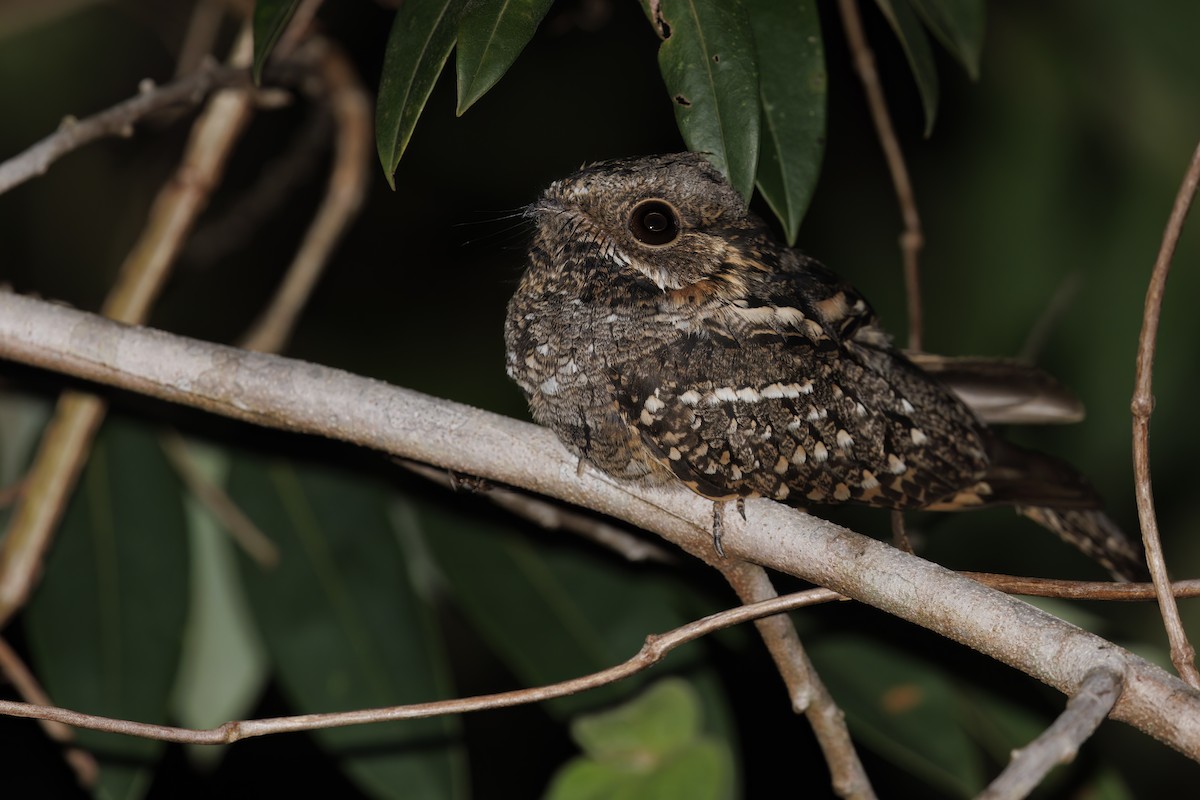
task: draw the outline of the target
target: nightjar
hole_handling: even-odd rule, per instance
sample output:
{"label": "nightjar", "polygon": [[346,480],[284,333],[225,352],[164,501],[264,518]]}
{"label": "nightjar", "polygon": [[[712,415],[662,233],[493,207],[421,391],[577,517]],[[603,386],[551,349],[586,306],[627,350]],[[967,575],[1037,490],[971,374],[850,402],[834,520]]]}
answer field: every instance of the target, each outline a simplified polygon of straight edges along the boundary
{"label": "nightjar", "polygon": [[505,332],[508,373],[526,393],[534,420],[551,428],[571,451],[617,479],[663,482],[674,478],[715,503],[760,496],[803,507],[850,503],[893,509],[957,510],[1007,504],[1060,535],[1122,578],[1141,579],[1146,572],[1140,549],[1102,512],[1097,494],[1077,471],[1055,458],[1009,444],[988,427],[988,422],[1045,421],[1037,402],[1057,385],[1030,369],[1033,390],[1007,380],[1022,370],[1002,362],[909,356],[896,349],[862,296],[820,263],[779,243],[717,171],[700,155],[688,153],[599,163],[551,185],[526,212],[537,224],[526,270],[508,307]]}

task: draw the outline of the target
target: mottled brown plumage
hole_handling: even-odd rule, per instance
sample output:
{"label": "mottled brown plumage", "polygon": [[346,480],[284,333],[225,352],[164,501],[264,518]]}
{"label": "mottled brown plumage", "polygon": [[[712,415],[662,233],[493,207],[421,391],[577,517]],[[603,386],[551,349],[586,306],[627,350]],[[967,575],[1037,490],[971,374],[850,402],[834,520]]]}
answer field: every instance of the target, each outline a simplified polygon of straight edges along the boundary
{"label": "mottled brown plumage", "polygon": [[[1023,450],[1001,440],[935,371],[980,390],[972,375],[996,382],[996,369],[969,369],[971,362],[940,363],[924,357],[924,369],[894,348],[862,296],[819,263],[778,243],[707,160],[693,153],[600,163],[551,185],[527,213],[538,223],[527,269],[509,306],[506,330],[508,371],[528,396],[534,419],[552,428],[572,451],[616,478],[662,482],[673,477],[713,501],[762,496],[802,506],[853,503],[896,509],[921,508],[948,510],[1009,503],[1126,577],[1141,577],[1139,550],[1099,510],[1099,499],[1081,475],[1055,459]],[[1021,402],[1005,396],[1004,415]]]}

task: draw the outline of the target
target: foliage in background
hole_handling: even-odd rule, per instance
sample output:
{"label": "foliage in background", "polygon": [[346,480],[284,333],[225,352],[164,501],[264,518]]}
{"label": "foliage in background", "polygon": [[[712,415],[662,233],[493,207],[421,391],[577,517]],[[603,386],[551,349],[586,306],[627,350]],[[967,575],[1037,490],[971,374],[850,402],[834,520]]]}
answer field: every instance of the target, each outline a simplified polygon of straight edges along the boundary
{"label": "foliage in background", "polygon": [[[732,602],[724,588],[690,568],[633,565],[574,539],[513,521],[476,498],[445,493],[400,475],[386,460],[159,408],[110,422],[78,491],[38,595],[20,622],[25,648],[56,701],[90,712],[185,721],[223,688],[178,678],[193,663],[227,663],[236,654],[247,667],[222,714],[256,716],[459,696],[570,677],[629,656],[646,636]],[[541,185],[588,160],[686,147],[706,150],[748,198],[755,185],[783,230],[864,288],[895,331],[902,320],[894,201],[853,81],[833,3],[713,1],[614,4],[598,28],[586,29],[581,2],[408,0],[394,16],[365,5],[328,3],[321,20],[356,53],[363,75],[380,75],[379,156],[396,194],[378,189],[303,323],[293,354],[519,415],[524,407],[503,376],[499,323],[525,244],[493,224],[453,226],[529,202]],[[932,346],[953,353],[1014,354],[1066,276],[1078,272],[1082,284],[1041,359],[1082,393],[1093,415],[1085,427],[1042,434],[1046,444],[1086,464],[1128,525],[1128,396],[1141,290],[1179,171],[1200,125],[1193,32],[1200,16],[1190,4],[1153,20],[1119,2],[1076,4],[1009,3],[990,7],[986,59],[981,1],[877,0],[869,29],[910,156],[929,241],[925,285]],[[727,754],[730,790],[754,797],[780,781],[823,795],[826,772],[751,631],[691,645],[642,680],[536,709],[240,744],[206,760],[143,742],[96,743],[114,796],[166,796],[258,786],[383,796],[531,796],[577,780],[612,781],[613,739],[639,733],[674,787],[668,754],[706,746]],[[865,609],[837,606],[796,615],[819,668],[847,712],[877,784],[912,793],[967,796],[1062,705],[1018,675]],[[0,202],[7,251],[0,281],[93,309],[179,144],[177,127],[91,148]],[[186,10],[129,3],[136,15],[109,6],[13,33],[0,49],[0,108],[11,109],[0,143],[6,156],[51,130],[64,113],[84,114],[127,96],[146,73],[166,81]],[[1172,566],[1182,575],[1200,568],[1185,480],[1196,443],[1190,410],[1200,332],[1183,304],[1198,291],[1194,233],[1169,291],[1157,389],[1155,461],[1161,508]],[[153,324],[212,339],[233,339],[263,299],[320,189],[315,178],[267,226],[219,265],[185,260]],[[151,435],[164,416],[218,450],[230,489],[283,553],[273,570],[237,558],[211,558],[212,579],[197,577],[197,516],[179,513],[183,496]],[[1040,532],[1004,514],[915,521],[927,554],[947,565],[1043,574],[1094,574]],[[1111,725],[1049,793],[1106,787],[1113,797],[1154,794],[1191,767],[1130,731]],[[5,366],[4,377],[35,396],[0,396],[0,479],[13,481],[57,384]],[[0,746],[19,757],[31,786],[71,792],[71,779],[32,723],[0,719]],[[257,123],[210,218],[219,219],[255,172],[290,139],[296,116]],[[1152,611],[1104,606],[1086,625],[1156,655]],[[296,3],[258,3],[255,65],[261,67]],[[244,639],[193,637],[204,616],[232,596]],[[681,697],[602,712],[667,673],[687,679]],[[681,726],[663,748],[652,737],[698,707],[703,728]],[[596,736],[567,737],[595,712],[615,714]],[[848,511],[844,519],[860,529],[885,530],[877,515]],[[940,136],[923,143],[937,116]]]}

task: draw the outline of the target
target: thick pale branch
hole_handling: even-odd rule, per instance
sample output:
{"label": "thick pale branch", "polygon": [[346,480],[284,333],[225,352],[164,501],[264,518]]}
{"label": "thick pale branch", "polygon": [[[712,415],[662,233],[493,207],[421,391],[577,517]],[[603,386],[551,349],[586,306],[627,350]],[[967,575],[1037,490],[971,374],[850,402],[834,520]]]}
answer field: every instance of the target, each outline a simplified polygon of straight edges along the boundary
{"label": "thick pale branch", "polygon": [[[693,548],[710,541],[711,503],[680,487],[647,488],[621,484],[589,468],[577,475],[577,461],[548,430],[509,418],[326,367],[197,341],[154,330],[121,325],[91,314],[11,294],[0,294],[0,356],[262,425],[330,437],[524,488],[606,513]],[[1112,714],[1200,761],[1200,694],[1145,660],[1027,604],[882,543],[768,500],[747,502],[748,524],[732,514],[724,536],[729,556],[784,571],[886,611],[976,649],[1071,695],[1091,670],[1104,666],[1124,676],[1127,687]]]}

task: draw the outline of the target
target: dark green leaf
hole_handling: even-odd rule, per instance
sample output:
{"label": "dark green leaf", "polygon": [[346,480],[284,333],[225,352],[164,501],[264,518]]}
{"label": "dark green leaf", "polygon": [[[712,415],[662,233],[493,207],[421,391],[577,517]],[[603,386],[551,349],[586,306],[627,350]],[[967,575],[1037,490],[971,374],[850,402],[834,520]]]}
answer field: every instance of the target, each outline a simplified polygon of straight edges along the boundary
{"label": "dark green leaf", "polygon": [[762,148],[756,182],[761,193],[782,223],[789,244],[793,244],[817,181],[824,147],[826,91],[827,85],[820,27],[814,0],[772,0],[756,4],[751,17],[758,57],[760,89],[762,104]]}
{"label": "dark green leaf", "polygon": [[[445,696],[441,646],[413,589],[387,510],[387,492],[362,478],[319,468],[239,458],[230,474],[230,492],[241,508],[280,548],[280,563],[269,571],[243,559],[246,591],[280,681],[297,712],[308,713],[387,706],[438,699]],[[350,776],[378,797],[454,797],[461,769],[452,719],[440,718],[317,731],[314,736]]]}
{"label": "dark green leaf", "polygon": [[758,158],[761,109],[753,32],[741,0],[662,0],[656,17],[647,0],[642,3],[662,41],[658,55],[659,65],[675,110],[677,123],[689,150],[705,154],[748,202],[753,189]]}
{"label": "dark green leaf", "polygon": [[[80,711],[152,723],[166,723],[168,701],[178,665],[188,597],[187,541],[180,485],[151,433],[133,423],[112,419],[102,428],[47,560],[45,577],[25,613],[26,629],[40,676],[57,704]],[[79,744],[96,754],[101,763],[101,791],[111,797],[138,797],[147,790],[152,769],[165,745],[151,740],[78,730]]]}
{"label": "dark green leaf", "polygon": [[376,122],[377,150],[388,181],[394,188],[393,176],[421,113],[437,79],[454,45],[459,20],[465,0],[406,0],[397,13],[387,42],[377,101]]}
{"label": "dark green leaf", "polygon": [[553,800],[582,800],[586,798],[677,798],[691,800],[728,798],[733,795],[732,755],[727,746],[701,734],[701,703],[695,690],[685,680],[673,679],[660,682],[629,703],[609,711],[583,717],[573,722],[572,732],[586,754],[569,762],[560,770],[546,795]]}
{"label": "dark green leaf", "polygon": [[[418,507],[427,545],[451,584],[455,600],[485,640],[525,685],[539,685],[582,675],[617,664],[636,653],[648,634],[668,630],[717,609],[653,570],[572,546],[570,538],[561,544],[534,541],[529,533],[490,521],[486,516],[449,510],[429,502]],[[655,668],[655,674],[687,668],[704,701],[706,718],[727,737],[732,737],[726,701],[713,672],[694,668],[704,649],[690,646],[676,651]],[[547,709],[561,717],[625,697],[637,679],[548,703]]]}
{"label": "dark green leaf", "polygon": [[[673,607],[678,603],[672,590],[663,581],[632,581],[626,571],[587,557],[571,547],[538,545],[527,536],[480,517],[449,511],[431,503],[418,508],[429,548],[453,586],[455,600],[500,657],[528,685],[544,684],[582,675],[619,663],[636,653],[648,633],[670,629],[685,621]],[[550,708],[564,714],[618,699],[627,689],[605,689],[555,701]],[[694,660],[695,652],[685,649],[674,653],[667,664],[677,666]]]}
{"label": "dark green leaf", "polygon": [[909,4],[909,0],[875,0],[901,43],[919,91],[925,115],[925,135],[929,136],[933,128],[939,100],[940,86],[931,46],[924,29]]}
{"label": "dark green leaf", "polygon": [[256,84],[260,83],[262,71],[276,43],[299,5],[300,0],[256,0],[253,16],[253,77]]}
{"label": "dark green leaf", "polygon": [[457,37],[457,67],[458,87],[457,114],[461,115],[495,85],[511,66],[533,36],[539,24],[552,4],[553,0],[478,0],[470,5],[464,13]]}
{"label": "dark green leaf", "polygon": [[[269,676],[265,653],[246,600],[237,559],[237,546],[205,505],[189,494],[184,500],[188,524],[190,565],[192,578],[188,620],[185,627],[183,660],[172,696],[172,715],[185,727],[207,728],[250,715]],[[224,485],[230,462],[228,451],[189,440],[186,448],[192,463],[213,485]],[[225,755],[222,748],[196,745],[188,753],[198,762],[209,766]]]}
{"label": "dark green leaf", "polygon": [[978,79],[979,68],[985,28],[985,8],[983,0],[908,0],[936,37],[963,65],[972,79]]}
{"label": "dark green leaf", "polygon": [[975,796],[984,784],[980,755],[957,724],[956,689],[953,681],[929,665],[887,645],[862,638],[848,636],[820,641],[811,650],[813,662],[847,716],[853,735],[881,755],[946,792],[965,797]]}

